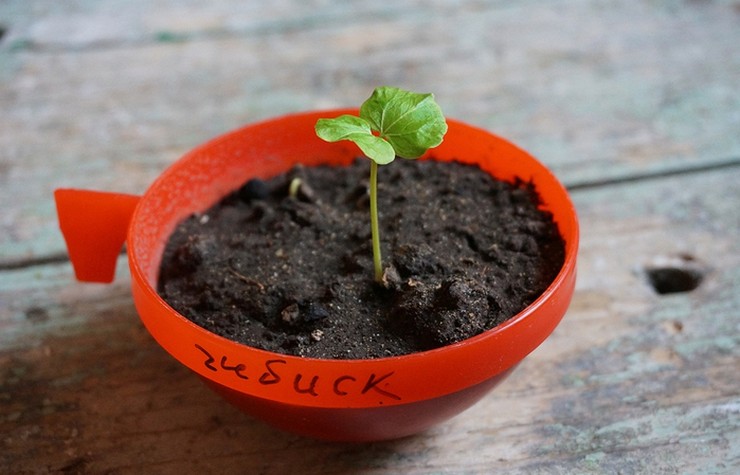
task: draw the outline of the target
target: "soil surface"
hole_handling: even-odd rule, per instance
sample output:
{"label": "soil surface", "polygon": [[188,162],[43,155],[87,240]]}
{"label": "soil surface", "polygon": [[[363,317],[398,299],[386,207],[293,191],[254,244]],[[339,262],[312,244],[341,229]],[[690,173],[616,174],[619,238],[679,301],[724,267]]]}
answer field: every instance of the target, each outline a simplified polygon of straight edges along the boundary
{"label": "soil surface", "polygon": [[538,210],[538,196],[530,184],[498,182],[473,165],[398,159],[388,166],[380,167],[378,200],[383,256],[386,268],[384,285],[374,283],[369,213],[368,159],[359,159],[349,167],[299,167],[269,181],[251,180],[205,213],[191,216],[177,227],[166,248],[160,273],[159,292],[171,306],[200,326],[235,341],[275,352],[317,358],[373,358],[405,354],[435,348],[472,337],[507,320],[532,302],[552,281],[564,262],[564,244],[549,213]]}

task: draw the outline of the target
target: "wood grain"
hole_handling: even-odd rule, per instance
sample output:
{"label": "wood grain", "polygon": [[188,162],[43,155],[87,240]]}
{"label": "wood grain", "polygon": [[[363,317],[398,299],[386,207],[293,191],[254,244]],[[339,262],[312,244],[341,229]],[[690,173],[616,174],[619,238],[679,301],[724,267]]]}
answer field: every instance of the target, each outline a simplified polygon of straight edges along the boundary
{"label": "wood grain", "polygon": [[[4,467],[38,472],[76,467],[95,473],[173,473],[192,468],[208,473],[289,473],[299,465],[305,473],[338,473],[359,468],[368,473],[489,473],[494,468],[506,473],[728,473],[737,466],[740,430],[737,365],[739,360],[737,299],[740,221],[732,206],[740,197],[733,185],[740,177],[740,167],[574,193],[583,227],[579,282],[572,308],[559,328],[502,386],[465,414],[425,434],[400,441],[359,446],[326,444],[279,433],[237,412],[217,398],[154,343],[138,321],[127,291],[126,268],[120,269],[118,283],[110,287],[74,284],[67,264],[2,273],[2,333],[2,375]],[[690,253],[706,274],[704,281],[695,292],[660,296],[647,283],[643,272],[661,256],[676,256]]]}
{"label": "wood grain", "polygon": [[736,53],[740,16],[731,2],[514,2],[394,2],[390,5],[355,1],[338,3],[282,2],[222,2],[219,7],[194,3],[153,5],[148,2],[79,2],[73,5],[14,0],[0,4],[0,17],[7,30],[0,46],[0,105],[0,181],[11,202],[0,218],[0,262],[44,256],[64,249],[55,228],[50,194],[55,187],[73,186],[141,194],[163,169],[193,145],[248,122],[299,110],[359,104],[379,83],[435,92],[448,115],[500,133],[533,152],[570,184],[732,161],[740,159],[740,101],[736,86],[740,57]]}
{"label": "wood grain", "polygon": [[[740,472],[740,207],[740,91],[737,86],[740,75],[740,5],[734,1],[491,1],[301,2],[288,0],[248,2],[41,1],[5,0],[0,7],[0,199],[0,473],[244,473],[367,474],[734,473]],[[329,444],[287,435],[262,425],[227,405],[156,345],[138,320],[129,293],[129,276],[122,256],[114,285],[76,284],[56,225],[51,193],[55,187],[70,186],[141,193],[166,166],[195,144],[245,123],[292,111],[357,104],[379,83],[434,92],[448,115],[494,130],[534,152],[571,187],[583,230],[578,285],[571,309],[559,328],[509,379],[471,410],[424,434],[397,441],[364,445]],[[646,270],[673,264],[699,270],[704,278],[695,291],[660,295],[649,284]]]}

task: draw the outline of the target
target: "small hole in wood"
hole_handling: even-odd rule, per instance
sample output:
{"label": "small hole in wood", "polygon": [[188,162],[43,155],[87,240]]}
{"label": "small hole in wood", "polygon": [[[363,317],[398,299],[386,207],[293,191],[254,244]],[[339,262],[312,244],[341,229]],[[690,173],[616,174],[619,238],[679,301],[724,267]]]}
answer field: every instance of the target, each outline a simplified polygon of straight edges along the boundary
{"label": "small hole in wood", "polygon": [[7,27],[3,26],[5,25],[0,25],[0,40],[1,42],[3,38],[7,32]]}
{"label": "small hole in wood", "polygon": [[666,294],[688,292],[694,290],[700,285],[704,275],[699,271],[695,269],[691,269],[675,267],[660,267],[656,268],[645,269],[650,284],[658,294]]}
{"label": "small hole in wood", "polygon": [[49,316],[47,311],[43,308],[34,306],[27,309],[25,313],[27,319],[34,323],[41,323],[49,320]]}

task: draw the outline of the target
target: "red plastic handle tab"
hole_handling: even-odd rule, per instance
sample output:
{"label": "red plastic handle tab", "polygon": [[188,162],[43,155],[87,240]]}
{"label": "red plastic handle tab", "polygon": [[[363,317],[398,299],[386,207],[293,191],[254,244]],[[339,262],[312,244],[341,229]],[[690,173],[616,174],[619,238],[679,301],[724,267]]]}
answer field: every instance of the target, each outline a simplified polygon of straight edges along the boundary
{"label": "red plastic handle tab", "polygon": [[111,283],[114,277],[117,259],[125,242],[128,228],[131,217],[140,197],[134,195],[75,189],[56,189],[54,194],[59,222],[75,272],[76,277],[79,281],[88,282]]}

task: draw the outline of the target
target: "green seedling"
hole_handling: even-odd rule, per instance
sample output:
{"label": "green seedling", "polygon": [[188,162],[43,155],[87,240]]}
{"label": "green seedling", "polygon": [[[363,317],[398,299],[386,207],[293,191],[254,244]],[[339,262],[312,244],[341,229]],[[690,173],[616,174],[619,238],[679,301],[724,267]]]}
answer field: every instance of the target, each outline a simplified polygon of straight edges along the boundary
{"label": "green seedling", "polygon": [[432,94],[415,93],[392,87],[384,86],[375,89],[370,97],[361,106],[359,116],[345,115],[330,119],[319,119],[315,125],[316,134],[322,139],[329,142],[348,140],[354,142],[371,161],[370,178],[370,206],[374,275],[376,282],[383,282],[383,273],[377,207],[377,179],[378,165],[390,164],[396,157],[415,159],[441,143],[447,130],[445,119]]}

